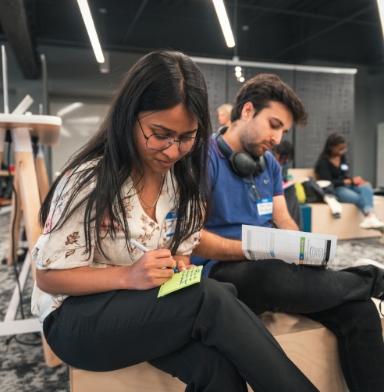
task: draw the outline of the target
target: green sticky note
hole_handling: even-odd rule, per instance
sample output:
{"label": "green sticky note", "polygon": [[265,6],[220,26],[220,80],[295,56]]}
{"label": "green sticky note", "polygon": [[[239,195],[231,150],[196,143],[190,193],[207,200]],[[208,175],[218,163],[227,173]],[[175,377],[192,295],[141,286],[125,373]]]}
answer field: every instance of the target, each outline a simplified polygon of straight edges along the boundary
{"label": "green sticky note", "polygon": [[174,274],[171,279],[161,285],[159,290],[158,297],[162,297],[168,294],[181,289],[200,282],[201,281],[201,277],[203,266],[200,266],[193,268]]}

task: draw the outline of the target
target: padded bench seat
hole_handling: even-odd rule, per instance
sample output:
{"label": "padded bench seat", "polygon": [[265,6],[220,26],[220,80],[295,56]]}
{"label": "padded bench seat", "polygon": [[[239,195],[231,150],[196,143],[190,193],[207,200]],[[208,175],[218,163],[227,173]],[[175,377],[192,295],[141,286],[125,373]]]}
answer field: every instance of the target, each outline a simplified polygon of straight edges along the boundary
{"label": "padded bench seat", "polygon": [[[360,238],[367,238],[380,237],[382,233],[376,230],[367,230],[359,228],[359,224],[363,221],[364,217],[356,205],[348,203],[342,203],[342,210],[341,218],[337,219],[334,218],[329,207],[326,203],[308,203],[307,206],[311,207],[311,232],[321,234],[336,235],[340,241],[341,240]],[[314,177],[313,169],[298,169],[289,169],[288,173],[297,181],[302,181],[308,177]],[[384,220],[384,196],[374,196],[374,209],[380,219]]]}
{"label": "padded bench seat", "polygon": [[[289,357],[314,384],[322,392],[344,392],[348,391],[340,366],[336,338],[332,333],[320,324],[303,316],[266,312],[260,318],[274,336]],[[185,390],[185,384],[179,380],[153,367],[147,363],[140,364],[115,371],[107,372],[91,372],[78,369],[70,368],[70,380],[71,392],[181,392]],[[384,318],[382,322],[384,327]]]}

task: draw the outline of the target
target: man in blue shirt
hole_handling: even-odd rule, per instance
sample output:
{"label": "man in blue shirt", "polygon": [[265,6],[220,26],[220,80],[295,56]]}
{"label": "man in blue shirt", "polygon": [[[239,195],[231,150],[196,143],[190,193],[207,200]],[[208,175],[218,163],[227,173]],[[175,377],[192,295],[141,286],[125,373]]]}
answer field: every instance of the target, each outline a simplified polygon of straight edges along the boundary
{"label": "man in blue shirt", "polygon": [[235,284],[239,298],[257,314],[267,311],[280,311],[303,314],[323,324],[337,335],[341,366],[350,391],[382,391],[384,384],[384,348],[380,318],[371,297],[384,298],[384,270],[371,265],[346,269],[341,271],[290,264],[275,259],[247,261],[241,245],[241,228],[243,224],[271,227],[274,223],[284,229],[298,230],[297,225],[289,214],[283,192],[280,166],[269,151],[280,142],[283,134],[289,130],[293,124],[306,124],[307,113],[302,103],[290,87],[285,84],[275,75],[261,74],[245,83],[236,96],[231,116],[232,124],[211,137],[210,176],[212,191],[212,211],[201,237],[201,242],[194,252],[193,264],[204,265],[203,274],[214,279]]}

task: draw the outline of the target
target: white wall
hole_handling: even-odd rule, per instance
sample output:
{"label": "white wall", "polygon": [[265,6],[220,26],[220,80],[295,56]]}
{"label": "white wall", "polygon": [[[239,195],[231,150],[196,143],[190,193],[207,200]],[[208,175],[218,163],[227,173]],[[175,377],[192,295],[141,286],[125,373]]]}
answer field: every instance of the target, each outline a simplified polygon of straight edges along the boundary
{"label": "white wall", "polygon": [[52,115],[59,115],[61,110],[67,108],[76,103],[82,105],[61,116],[62,120],[62,125],[60,135],[60,145],[52,147],[52,171],[54,179],[71,156],[83,146],[85,145],[92,136],[98,129],[106,114],[108,109],[108,105],[101,103],[92,103],[83,101],[65,100],[60,101],[52,101],[50,105]]}

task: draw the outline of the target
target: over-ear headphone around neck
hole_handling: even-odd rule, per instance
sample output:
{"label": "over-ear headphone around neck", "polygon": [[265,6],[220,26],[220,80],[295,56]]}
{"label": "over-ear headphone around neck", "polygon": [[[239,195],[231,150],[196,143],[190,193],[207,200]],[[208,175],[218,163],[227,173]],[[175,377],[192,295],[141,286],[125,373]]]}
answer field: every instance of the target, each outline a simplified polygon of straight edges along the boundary
{"label": "over-ear headphone around neck", "polygon": [[257,158],[252,157],[248,152],[241,151],[235,152],[231,151],[226,144],[223,139],[222,135],[227,131],[228,127],[222,127],[217,131],[216,138],[217,144],[220,150],[223,154],[229,161],[232,168],[236,174],[243,178],[251,176],[257,176],[261,174],[265,169],[265,161],[264,156]]}

